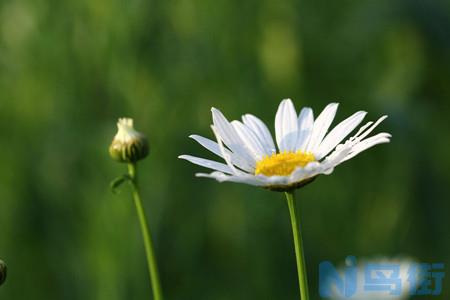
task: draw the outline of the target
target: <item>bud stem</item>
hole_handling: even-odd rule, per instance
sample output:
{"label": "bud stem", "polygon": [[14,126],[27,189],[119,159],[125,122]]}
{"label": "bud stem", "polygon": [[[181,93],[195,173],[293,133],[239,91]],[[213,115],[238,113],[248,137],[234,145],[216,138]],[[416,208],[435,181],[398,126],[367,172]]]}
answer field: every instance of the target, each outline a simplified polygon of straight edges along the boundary
{"label": "bud stem", "polygon": [[147,219],[144,208],[143,207],[138,185],[137,174],[137,168],[136,163],[128,163],[128,169],[129,175],[131,179],[130,181],[132,188],[132,193],[138,216],[140,223],[141,230],[144,243],[147,260],[148,268],[150,276],[150,280],[153,292],[153,296],[154,300],[163,300],[157,265],[154,253],[152,241]]}

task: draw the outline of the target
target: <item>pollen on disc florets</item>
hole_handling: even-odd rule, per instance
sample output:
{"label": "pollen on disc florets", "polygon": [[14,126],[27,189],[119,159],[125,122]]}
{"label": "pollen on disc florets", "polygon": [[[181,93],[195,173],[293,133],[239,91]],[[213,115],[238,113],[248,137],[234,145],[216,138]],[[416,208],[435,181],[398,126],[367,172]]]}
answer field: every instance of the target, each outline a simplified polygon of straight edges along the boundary
{"label": "pollen on disc florets", "polygon": [[262,174],[268,176],[286,176],[292,174],[296,168],[305,166],[309,163],[315,161],[315,157],[312,153],[299,151],[295,152],[287,151],[279,153],[275,153],[270,156],[266,156],[261,160],[256,163],[255,174],[256,175]]}
{"label": "pollen on disc florets", "polygon": [[147,139],[143,134],[135,130],[133,126],[133,119],[129,118],[120,118],[117,123],[118,131],[113,140],[109,148],[109,152],[111,157],[115,160],[128,163],[132,162],[136,162],[143,159],[148,155],[149,151],[149,147]]}

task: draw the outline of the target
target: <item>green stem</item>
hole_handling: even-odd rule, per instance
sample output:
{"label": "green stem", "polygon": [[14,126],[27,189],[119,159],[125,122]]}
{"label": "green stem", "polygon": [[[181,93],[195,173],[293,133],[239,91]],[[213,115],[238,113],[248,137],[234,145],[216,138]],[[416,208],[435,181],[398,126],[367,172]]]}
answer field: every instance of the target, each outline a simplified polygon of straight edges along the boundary
{"label": "green stem", "polygon": [[137,178],[137,168],[135,163],[128,164],[128,169],[129,175],[131,179],[132,193],[138,216],[140,223],[141,230],[144,243],[147,260],[148,268],[150,275],[150,279],[153,292],[153,296],[154,300],[163,300],[157,265],[154,253],[151,236],[146,215],[143,207],[141,197],[139,192],[139,188]]}
{"label": "green stem", "polygon": [[303,240],[302,242],[301,229],[300,218],[297,218],[295,199],[294,192],[285,192],[289,209],[290,216],[292,227],[296,257],[298,276],[300,290],[301,300],[309,300],[309,295],[308,288],[306,267],[304,253]]}

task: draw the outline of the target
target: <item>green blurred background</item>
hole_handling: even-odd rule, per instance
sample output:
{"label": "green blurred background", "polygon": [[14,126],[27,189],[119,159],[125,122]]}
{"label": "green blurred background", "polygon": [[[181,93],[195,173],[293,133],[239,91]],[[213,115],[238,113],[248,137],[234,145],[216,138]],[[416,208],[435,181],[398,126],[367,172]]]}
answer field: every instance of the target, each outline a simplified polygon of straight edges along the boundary
{"label": "green blurred background", "polygon": [[[378,130],[393,133],[392,144],[378,146],[337,168],[332,176],[323,176],[298,193],[312,294],[318,299],[318,264],[325,259],[340,263],[349,253],[359,257],[408,255],[424,262],[450,262],[449,182],[450,178],[449,108],[450,92],[450,2],[410,0],[279,1],[195,0],[152,1],[134,0],[4,0],[0,2],[0,232],[0,258],[9,263],[9,278],[0,291],[0,300],[43,299],[149,299],[150,293],[143,246],[128,188],[116,196],[109,191],[109,180],[125,172],[126,167],[110,160],[107,150],[115,131],[117,117],[134,117],[137,129],[146,133],[151,141],[151,156],[140,164],[142,188],[160,266],[162,284],[167,299],[296,299],[298,294],[294,254],[287,207],[282,194],[246,186],[195,178],[194,173],[203,169],[176,158],[187,153],[210,158],[208,152],[187,137],[194,132],[212,138],[210,106],[218,107],[232,120],[249,111],[271,124],[280,99],[292,97],[298,109],[306,104],[318,113],[329,101],[341,102],[337,121],[360,109],[368,111],[367,121],[388,113],[389,117]],[[449,299],[450,278],[445,279],[444,295],[435,299]]]}

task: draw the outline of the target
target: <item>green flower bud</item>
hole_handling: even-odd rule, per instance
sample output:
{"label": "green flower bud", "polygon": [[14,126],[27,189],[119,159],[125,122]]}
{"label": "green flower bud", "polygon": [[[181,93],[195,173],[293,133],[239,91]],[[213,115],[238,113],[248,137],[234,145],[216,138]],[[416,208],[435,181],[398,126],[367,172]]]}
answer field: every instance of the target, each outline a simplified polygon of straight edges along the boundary
{"label": "green flower bud", "polygon": [[0,261],[0,286],[5,282],[7,274],[7,267],[5,263],[1,260]]}
{"label": "green flower bud", "polygon": [[143,159],[148,155],[149,151],[149,147],[147,139],[143,134],[135,130],[133,126],[133,119],[127,118],[120,118],[117,123],[118,131],[113,140],[109,150],[110,155],[114,160],[125,163],[133,163]]}

